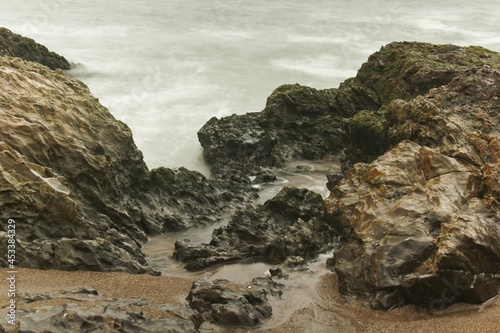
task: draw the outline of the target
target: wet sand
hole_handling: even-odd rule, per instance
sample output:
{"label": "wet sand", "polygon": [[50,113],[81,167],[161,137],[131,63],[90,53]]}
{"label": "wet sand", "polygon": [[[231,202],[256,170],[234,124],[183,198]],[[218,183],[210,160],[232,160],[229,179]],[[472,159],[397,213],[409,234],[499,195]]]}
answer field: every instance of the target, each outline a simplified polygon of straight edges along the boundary
{"label": "wet sand", "polygon": [[[424,310],[411,306],[395,309],[389,312],[377,311],[367,309],[355,301],[348,302],[338,293],[338,284],[335,273],[323,273],[299,277],[286,283],[286,289],[282,300],[272,300],[274,315],[261,328],[254,330],[227,328],[220,328],[214,325],[206,324],[202,326],[201,332],[241,333],[246,332],[279,333],[289,332],[304,333],[360,332],[401,333],[427,333],[431,332],[448,333],[500,333],[500,296],[482,305],[456,304],[441,312],[431,315]],[[19,294],[45,293],[82,287],[93,288],[105,297],[124,298],[143,297],[149,299],[149,306],[144,309],[145,314],[155,318],[161,317],[161,311],[156,308],[161,304],[183,304],[194,279],[181,277],[138,275],[122,273],[74,272],[49,271],[29,269],[17,269],[17,290]],[[4,308],[7,304],[7,269],[1,269],[0,298],[0,306]],[[44,305],[55,305],[62,300],[44,301]],[[292,286],[299,282],[299,288]]]}

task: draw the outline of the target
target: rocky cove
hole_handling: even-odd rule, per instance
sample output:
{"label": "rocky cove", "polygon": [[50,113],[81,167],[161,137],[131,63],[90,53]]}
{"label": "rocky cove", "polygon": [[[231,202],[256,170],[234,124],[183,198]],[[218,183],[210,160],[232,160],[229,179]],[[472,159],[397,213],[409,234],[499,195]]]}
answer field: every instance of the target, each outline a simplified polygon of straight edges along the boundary
{"label": "rocky cove", "polygon": [[[148,170],[127,126],[115,119],[82,82],[70,78],[69,62],[33,41],[1,28],[0,32],[1,186],[1,220],[16,219],[16,264],[26,276],[39,269],[47,270],[46,280],[76,271],[134,273],[128,279],[112,273],[118,284],[102,288],[115,289],[113,296],[79,283],[70,289],[36,288],[33,295],[19,285],[19,320],[17,329],[0,320],[0,330],[26,332],[112,332],[198,332],[239,330],[225,326],[306,332],[305,323],[317,314],[321,323],[308,331],[368,331],[377,329],[352,315],[357,311],[374,316],[369,308],[385,310],[408,306],[440,313],[452,310],[470,315],[474,307],[461,311],[458,303],[478,304],[475,319],[498,327],[498,293],[500,285],[499,138],[500,54],[482,48],[418,43],[390,43],[371,55],[355,76],[333,89],[318,90],[296,84],[279,86],[268,98],[264,111],[208,120],[198,134],[212,178],[184,168]],[[152,236],[220,223],[206,244],[195,244],[181,239],[175,243],[174,258],[193,271],[251,260],[269,264],[269,274],[243,284],[222,280],[179,278],[175,285],[148,261],[143,245]],[[256,204],[257,188],[280,182],[276,171],[295,163],[295,172],[308,172],[305,160],[324,162],[328,198],[306,188],[286,187],[261,204]],[[289,318],[271,327],[273,311],[295,300],[292,281],[307,281],[330,292],[313,294],[317,307],[304,305],[279,314]],[[127,279],[143,283],[143,297],[123,296]],[[7,228],[4,222],[0,228],[2,248],[7,249]],[[399,311],[386,323],[402,321],[410,315]],[[349,325],[343,326],[331,318],[343,313]],[[153,294],[175,294],[158,302]],[[5,254],[1,254],[0,267],[9,267]],[[360,306],[346,315],[353,302]]]}

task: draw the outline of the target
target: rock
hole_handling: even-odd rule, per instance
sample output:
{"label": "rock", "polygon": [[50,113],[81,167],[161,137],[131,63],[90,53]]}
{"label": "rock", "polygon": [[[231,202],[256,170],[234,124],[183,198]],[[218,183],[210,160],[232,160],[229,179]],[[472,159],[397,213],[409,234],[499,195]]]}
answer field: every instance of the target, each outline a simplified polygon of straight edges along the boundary
{"label": "rock", "polygon": [[5,56],[18,57],[30,61],[36,62],[48,67],[53,70],[59,69],[66,70],[70,69],[70,64],[65,58],[53,52],[51,52],[44,46],[35,42],[34,40],[14,33],[6,28],[0,27],[0,57]]}
{"label": "rock", "polygon": [[319,90],[299,85],[282,85],[271,94],[263,111],[231,116],[220,119],[212,118],[198,131],[198,138],[204,150],[204,157],[214,175],[246,180],[246,176],[259,174],[262,167],[280,167],[289,161],[297,159],[317,160],[333,156],[342,157],[344,173],[357,162],[370,162],[401,141],[390,140],[388,130],[390,126],[384,110],[394,99],[410,100],[440,86],[450,83],[457,75],[461,75],[472,66],[488,65],[494,68],[499,65],[496,53],[479,47],[462,47],[451,45],[437,45],[422,43],[395,42],[389,44],[371,56],[354,77],[343,82],[338,89]]}
{"label": "rock", "polygon": [[267,295],[277,295],[283,286],[267,278],[256,278],[251,283],[239,288],[233,286],[226,280],[218,280],[212,281],[204,279],[195,280],[187,299],[191,308],[199,312],[204,320],[214,320],[217,324],[225,326],[255,327],[262,323],[263,319],[271,317],[272,311]]}
{"label": "rock", "polygon": [[280,263],[290,256],[302,256],[308,258],[314,257],[318,252],[328,249],[334,238],[334,231],[324,220],[324,201],[320,195],[307,189],[291,188],[283,188],[274,198],[259,206],[250,205],[236,212],[232,217],[228,225],[214,230],[210,244],[192,245],[184,240],[176,242],[175,247],[174,258],[188,264],[184,267],[189,270],[200,270],[213,265],[238,261],[244,259],[254,258],[271,263]]}
{"label": "rock", "polygon": [[[72,79],[60,71],[53,71],[39,64],[8,57],[0,57],[0,217],[5,221],[12,219],[16,221],[16,266],[47,269],[115,271],[156,274],[145,259],[141,243],[147,240],[147,235],[208,224],[219,221],[236,208],[245,205],[255,193],[244,184],[218,180],[209,180],[199,173],[182,168],[174,169],[160,168],[149,171],[140,152],[135,145],[129,128],[110,114],[90,92],[82,82]],[[7,247],[7,223],[0,225],[0,245]],[[0,266],[7,267],[6,256],[0,256]]]}
{"label": "rock", "polygon": [[[0,332],[29,332],[36,333],[51,332],[55,333],[88,332],[163,333],[196,333],[201,321],[199,314],[185,306],[180,305],[164,307],[160,306],[159,309],[164,311],[161,319],[153,319],[143,313],[150,306],[149,301],[143,298],[118,299],[101,296],[93,289],[80,288],[73,290],[53,292],[47,294],[31,295],[22,295],[19,304],[31,303],[29,307],[23,306],[18,307],[16,314],[17,327],[7,323],[6,318],[0,318]],[[45,305],[50,301],[54,301],[57,305]]]}
{"label": "rock", "polygon": [[284,85],[276,89],[267,101],[266,107],[261,113],[248,113],[244,115],[234,115],[220,119],[212,118],[198,131],[198,138],[204,150],[204,157],[211,169],[213,175],[225,178],[229,177],[242,179],[249,175],[258,175],[263,167],[280,167],[293,159],[321,159],[330,154],[336,153],[341,150],[341,131],[340,117],[336,112],[334,105],[334,90],[318,90],[296,84],[294,85]]}
{"label": "rock", "polygon": [[[478,47],[463,48],[449,45],[437,46],[418,43],[392,43],[370,57],[367,64],[363,65],[356,78],[346,83],[365,93],[361,96],[352,96],[347,88],[339,88],[337,99],[347,114],[356,114],[345,123],[350,123],[364,111],[368,122],[382,114],[386,135],[377,129],[370,136],[387,138],[390,150],[370,163],[357,163],[346,173],[341,181],[332,180],[330,197],[326,201],[327,217],[331,225],[344,235],[343,244],[330,263],[338,274],[342,292],[364,296],[374,308],[388,308],[410,303],[436,308],[456,302],[479,303],[497,295],[500,287],[500,239],[498,197],[500,142],[499,138],[500,55]],[[351,156],[368,156],[363,152],[364,140],[359,140],[360,150],[351,152]]]}

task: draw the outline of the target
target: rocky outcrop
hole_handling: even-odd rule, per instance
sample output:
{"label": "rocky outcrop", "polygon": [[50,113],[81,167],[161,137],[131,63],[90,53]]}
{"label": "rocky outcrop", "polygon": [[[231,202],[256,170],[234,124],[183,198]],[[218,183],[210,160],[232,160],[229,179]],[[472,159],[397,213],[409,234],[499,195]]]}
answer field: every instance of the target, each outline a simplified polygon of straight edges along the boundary
{"label": "rocky outcrop", "polygon": [[282,86],[276,89],[267,101],[266,107],[261,113],[250,113],[243,115],[226,117],[221,119],[213,118],[208,121],[198,133],[198,138],[204,150],[204,158],[211,168],[212,175],[219,177],[236,179],[244,182],[248,175],[257,175],[262,174],[261,167],[282,167],[286,162],[296,159],[322,159],[329,155],[337,153],[342,149],[340,115],[336,111],[334,98],[335,90],[318,90],[296,84]]}
{"label": "rocky outcrop", "polygon": [[391,147],[387,131],[387,125],[384,111],[386,106],[396,99],[408,100],[426,93],[431,89],[448,84],[452,79],[472,66],[495,65],[497,55],[493,52],[479,47],[464,48],[452,45],[437,45],[422,43],[391,43],[370,57],[358,72],[356,77],[348,79],[336,89],[319,90],[299,85],[284,85],[276,89],[268,99],[265,109],[261,112],[211,119],[199,130],[198,137],[204,149],[204,157],[213,174],[241,179],[249,175],[260,175],[262,167],[281,167],[288,161],[296,159],[323,159],[333,155],[342,157],[345,171],[356,162],[371,162]]}
{"label": "rocky outcrop", "polygon": [[66,70],[70,69],[70,64],[65,58],[55,53],[50,51],[44,46],[35,42],[34,40],[14,33],[8,29],[0,27],[0,56],[8,56],[21,58],[30,61],[36,62],[46,66],[54,70],[59,69]]}
{"label": "rocky outcrop", "polygon": [[268,278],[255,278],[252,282],[244,286],[239,287],[232,285],[228,280],[217,280],[213,281],[202,279],[195,281],[187,298],[190,307],[199,313],[204,321],[211,320],[222,326],[233,326],[253,328],[261,324],[263,319],[271,317],[272,313],[272,309],[268,297],[280,297],[283,285],[279,284]]}
{"label": "rocky outcrop", "polygon": [[210,244],[193,245],[187,240],[176,242],[174,256],[178,260],[188,263],[185,268],[189,270],[200,270],[213,265],[238,261],[251,258],[272,263],[280,263],[289,256],[297,255],[309,258],[313,257],[319,252],[327,250],[331,245],[335,237],[333,229],[324,221],[324,201],[320,195],[307,189],[291,188],[283,188],[274,198],[259,206],[250,205],[236,212],[232,217],[228,225],[214,230]]}
{"label": "rocky outcrop", "polygon": [[[144,162],[142,154],[135,145],[129,128],[117,120],[91,94],[84,84],[69,77],[60,71],[53,71],[44,66],[16,58],[0,57],[0,218],[5,221],[12,219],[16,221],[16,265],[23,267],[75,270],[125,271],[133,273],[157,273],[149,267],[141,248],[141,242],[147,241],[147,234],[155,234],[170,230],[184,229],[217,221],[246,201],[250,195],[231,183],[209,180],[199,173],[182,168],[172,169],[161,168],[149,171]],[[7,223],[0,225],[0,243],[6,248]],[[5,256],[0,256],[0,263],[4,268],[7,264]]]}
{"label": "rocky outcrop", "polygon": [[[343,292],[365,296],[376,308],[388,308],[410,302],[430,306],[444,306],[453,302],[481,302],[497,294],[500,286],[499,172],[499,89],[500,54],[478,47],[465,47],[404,42],[389,44],[371,56],[354,77],[345,81],[338,89],[319,90],[295,85],[282,86],[271,95],[263,112],[210,120],[199,132],[199,138],[205,150],[204,155],[214,174],[231,174],[226,168],[235,168],[242,174],[261,175],[261,167],[280,166],[292,159],[320,159],[334,154],[343,160],[343,174],[327,174],[331,194],[326,203],[327,222],[343,235],[341,246],[330,263],[338,274]],[[263,216],[255,216],[253,220],[262,220]]]}
{"label": "rocky outcrop", "polygon": [[344,292],[364,295],[376,308],[388,308],[410,302],[431,307],[443,307],[454,302],[483,302],[497,294],[500,287],[500,215],[498,203],[500,134],[499,122],[500,72],[500,55],[480,48],[462,48],[451,46],[433,46],[425,44],[391,44],[372,56],[361,69],[358,79],[370,75],[363,70],[379,64],[398,75],[377,90],[377,97],[394,96],[398,98],[387,104],[380,103],[384,117],[387,138],[392,149],[369,164],[356,164],[333,189],[326,205],[330,222],[345,235],[344,244],[335,254],[333,264]]}
{"label": "rocky outcrop", "polygon": [[[201,323],[201,315],[185,305],[157,305],[155,311],[161,313],[161,319],[155,318],[149,315],[145,315],[143,311],[154,308],[146,298],[124,298],[120,299],[102,296],[94,289],[80,288],[72,290],[66,290],[42,294],[26,294],[21,296],[19,302],[20,306],[17,310],[16,327],[9,324],[5,318],[0,319],[0,331],[4,332],[59,333],[84,332],[113,332],[136,333],[196,333]],[[45,305],[48,303],[55,303],[58,305]]]}

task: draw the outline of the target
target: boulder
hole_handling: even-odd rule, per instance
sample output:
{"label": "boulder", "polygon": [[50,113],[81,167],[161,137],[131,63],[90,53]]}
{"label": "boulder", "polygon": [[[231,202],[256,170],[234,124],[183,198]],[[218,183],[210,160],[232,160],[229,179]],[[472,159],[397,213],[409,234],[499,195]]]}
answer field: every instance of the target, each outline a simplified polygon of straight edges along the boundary
{"label": "boulder", "polygon": [[248,113],[244,115],[234,115],[220,119],[212,118],[198,131],[198,138],[204,150],[204,157],[214,176],[245,180],[247,176],[252,175],[258,176],[263,172],[262,167],[279,167],[294,159],[321,159],[338,152],[342,149],[341,142],[342,131],[341,127],[340,116],[336,111],[334,100],[335,90],[318,90],[296,84],[294,85],[284,85],[276,89],[268,99],[264,110],[259,113]]}
{"label": "boulder", "polygon": [[282,285],[275,282],[269,278],[256,278],[250,283],[244,286],[239,287],[232,285],[228,280],[214,280],[200,279],[195,281],[187,298],[190,307],[201,314],[204,321],[211,320],[222,326],[233,326],[253,328],[261,324],[263,319],[271,317],[272,313],[272,309],[269,303],[268,296],[276,296],[281,294]]}
{"label": "boulder", "polygon": [[[333,258],[334,270],[338,273],[342,292],[363,296],[376,308],[385,308],[410,303],[436,308],[456,302],[479,303],[497,295],[500,287],[500,245],[498,178],[500,142],[499,138],[500,55],[477,47],[462,48],[448,45],[438,46],[416,43],[399,43],[386,46],[379,53],[373,54],[352,82],[378,95],[379,110],[374,103],[372,112],[383,113],[389,150],[372,162],[355,164],[340,181],[331,184],[331,195],[326,201],[327,219],[343,236],[342,245]],[[346,106],[361,103],[354,97],[340,99]],[[376,84],[378,74],[388,80],[383,86]],[[386,76],[383,67],[393,75],[390,79]],[[363,80],[370,75],[374,75],[374,81]],[[379,66],[380,72],[368,70]],[[407,57],[399,58],[398,51]],[[347,107],[348,113],[357,111]]]}
{"label": "boulder", "polygon": [[184,267],[189,270],[200,270],[213,265],[238,261],[251,258],[272,263],[280,263],[290,256],[300,256],[311,258],[330,247],[335,237],[334,230],[324,221],[324,201],[320,195],[307,189],[291,188],[284,187],[274,198],[269,200],[263,205],[250,205],[243,209],[238,210],[232,217],[228,225],[214,230],[211,242],[207,244],[194,245],[187,241],[178,241],[175,245],[174,258],[188,264]]}

